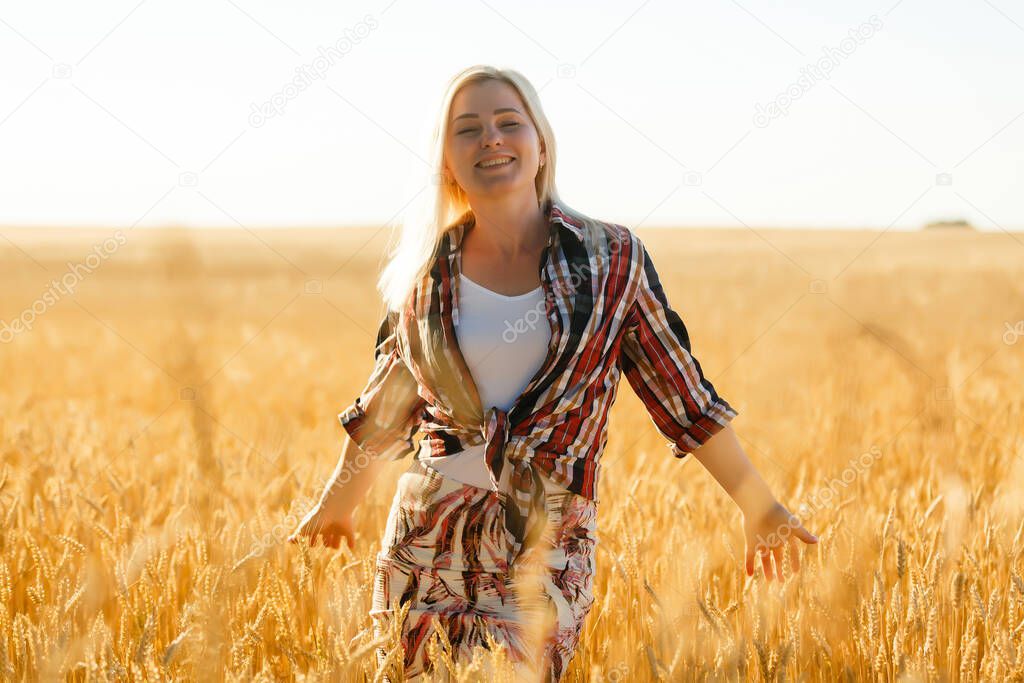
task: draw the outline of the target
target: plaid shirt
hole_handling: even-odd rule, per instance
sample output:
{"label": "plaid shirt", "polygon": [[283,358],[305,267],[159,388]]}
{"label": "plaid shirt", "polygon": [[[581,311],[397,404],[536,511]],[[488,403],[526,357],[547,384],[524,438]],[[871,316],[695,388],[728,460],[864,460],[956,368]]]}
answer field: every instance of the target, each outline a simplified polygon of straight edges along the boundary
{"label": "plaid shirt", "polygon": [[546,301],[533,320],[509,321],[511,330],[546,319],[552,331],[547,358],[509,411],[483,406],[456,337],[462,237],[473,225],[471,216],[444,233],[429,274],[418,284],[401,313],[390,310],[379,325],[374,368],[361,394],[338,417],[348,434],[362,450],[385,459],[400,459],[418,450],[411,438],[419,429],[433,456],[453,455],[470,445],[485,444],[486,462],[494,484],[506,503],[506,520],[513,552],[520,547],[530,508],[544,498],[538,471],[566,489],[595,501],[600,458],[607,440],[608,415],[616,395],[620,373],[624,373],[675,457],[683,458],[727,424],[738,413],[719,396],[694,357],[685,324],[669,304],[649,252],[636,235],[622,225],[600,222],[594,229],[562,211],[556,200],[545,205],[551,231],[539,265]]}

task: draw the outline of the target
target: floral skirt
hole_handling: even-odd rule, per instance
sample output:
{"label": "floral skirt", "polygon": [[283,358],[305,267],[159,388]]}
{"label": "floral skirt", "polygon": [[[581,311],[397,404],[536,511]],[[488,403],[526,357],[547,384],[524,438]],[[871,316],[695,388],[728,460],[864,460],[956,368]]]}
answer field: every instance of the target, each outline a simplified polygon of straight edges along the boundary
{"label": "floral skirt", "polygon": [[[378,635],[384,634],[397,607],[408,604],[408,613],[401,626],[406,680],[432,670],[426,647],[438,624],[443,628],[455,662],[468,662],[474,646],[488,647],[487,634],[506,647],[509,658],[555,682],[561,678],[575,652],[584,621],[594,601],[592,590],[596,541],[596,502],[561,488],[544,478],[547,495],[545,510],[531,514],[524,551],[509,568],[502,512],[497,492],[458,482],[415,460],[399,480],[376,565],[371,614]],[[384,650],[378,650],[379,663],[384,665]]]}

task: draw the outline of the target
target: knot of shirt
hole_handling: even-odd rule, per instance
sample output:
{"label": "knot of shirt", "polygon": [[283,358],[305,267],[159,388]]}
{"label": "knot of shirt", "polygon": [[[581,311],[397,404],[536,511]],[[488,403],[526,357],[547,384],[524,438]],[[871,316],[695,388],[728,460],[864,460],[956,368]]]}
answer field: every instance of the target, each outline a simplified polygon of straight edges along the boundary
{"label": "knot of shirt", "polygon": [[532,461],[532,449],[517,448],[515,442],[510,440],[510,425],[508,412],[492,405],[485,413],[482,431],[485,442],[485,461],[493,486],[497,490],[503,510],[505,531],[508,542],[508,568],[512,569],[514,562],[522,551],[528,529],[528,524],[532,507],[536,506],[543,511],[545,507],[545,490],[543,482]]}

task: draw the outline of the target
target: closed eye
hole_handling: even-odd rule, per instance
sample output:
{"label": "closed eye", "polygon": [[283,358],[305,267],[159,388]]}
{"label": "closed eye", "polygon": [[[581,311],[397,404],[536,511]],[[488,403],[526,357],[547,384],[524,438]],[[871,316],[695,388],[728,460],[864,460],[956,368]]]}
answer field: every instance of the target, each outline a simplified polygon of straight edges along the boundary
{"label": "closed eye", "polygon": [[[506,123],[501,124],[502,127],[515,126],[521,125],[516,121],[504,122]],[[458,131],[459,136],[464,133],[471,132],[478,130],[478,128],[469,128]]]}

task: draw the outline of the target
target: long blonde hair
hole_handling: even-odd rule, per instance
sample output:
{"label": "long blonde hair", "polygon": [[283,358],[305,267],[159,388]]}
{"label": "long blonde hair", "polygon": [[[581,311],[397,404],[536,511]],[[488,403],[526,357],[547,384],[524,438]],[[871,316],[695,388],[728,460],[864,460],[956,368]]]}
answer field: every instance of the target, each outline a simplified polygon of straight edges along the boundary
{"label": "long blonde hair", "polygon": [[427,182],[427,196],[410,210],[402,220],[401,236],[397,246],[390,252],[388,262],[381,272],[377,285],[388,311],[401,311],[415,287],[430,271],[441,240],[447,231],[473,215],[465,193],[456,183],[442,183],[444,146],[453,99],[462,87],[485,80],[499,80],[516,89],[538,133],[545,153],[545,163],[540,169],[535,181],[539,205],[543,208],[549,200],[556,202],[564,213],[590,229],[599,222],[566,206],[559,198],[555,183],[555,171],[557,164],[556,144],[552,128],[544,113],[536,90],[526,77],[512,69],[502,69],[487,65],[474,65],[463,70],[451,78],[446,88],[430,142],[429,163],[430,178]]}

